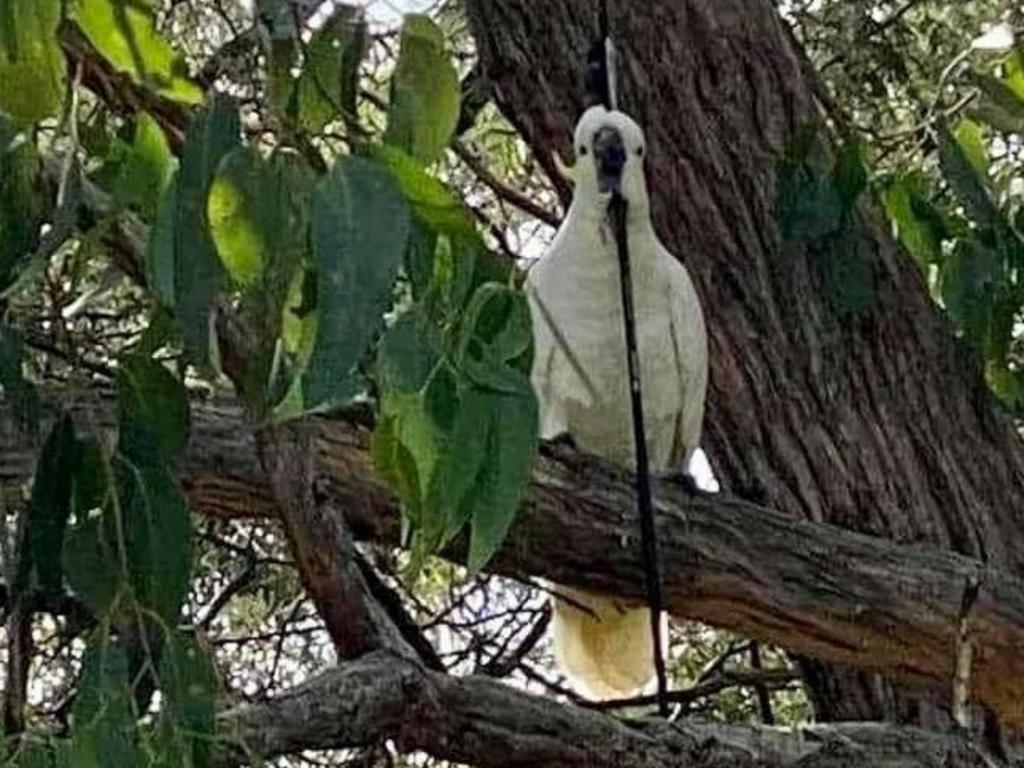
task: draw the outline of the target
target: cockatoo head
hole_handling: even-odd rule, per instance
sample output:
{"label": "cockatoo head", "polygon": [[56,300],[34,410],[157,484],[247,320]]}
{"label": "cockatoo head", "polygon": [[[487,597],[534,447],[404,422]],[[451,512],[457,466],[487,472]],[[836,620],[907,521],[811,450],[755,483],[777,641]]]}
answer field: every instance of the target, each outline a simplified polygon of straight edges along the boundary
{"label": "cockatoo head", "polygon": [[618,191],[629,202],[631,214],[646,212],[649,206],[643,165],[646,148],[643,132],[634,120],[624,113],[607,109],[603,106],[593,106],[584,112],[577,125],[574,139],[576,162],[573,172],[576,195],[587,201],[591,201],[603,211],[606,207],[613,191]]}

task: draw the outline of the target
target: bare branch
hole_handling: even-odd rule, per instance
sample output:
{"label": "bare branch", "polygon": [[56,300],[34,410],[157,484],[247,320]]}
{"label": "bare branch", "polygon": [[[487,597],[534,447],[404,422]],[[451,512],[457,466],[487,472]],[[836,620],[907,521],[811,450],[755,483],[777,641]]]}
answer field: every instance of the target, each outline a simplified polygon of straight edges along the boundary
{"label": "bare branch", "polygon": [[424,751],[438,758],[479,766],[549,768],[571,766],[594,768],[777,768],[848,765],[870,765],[885,768],[991,768],[995,763],[960,736],[880,724],[846,724],[789,730],[717,724],[644,720],[627,722],[599,713],[517,691],[488,677],[477,676],[458,678],[432,671],[390,652],[375,652],[322,675],[266,704],[242,706],[221,717],[224,734],[238,744],[233,753],[221,756],[218,768],[228,768],[258,756],[263,758],[309,750],[365,747],[391,739],[400,752]]}
{"label": "bare branch", "polygon": [[454,152],[486,186],[490,188],[498,197],[531,216],[554,228],[559,227],[560,219],[556,214],[538,204],[525,194],[515,189],[499,179],[461,138],[454,138],[450,146]]}
{"label": "bare branch", "polygon": [[[668,693],[668,701],[680,704],[690,704],[700,699],[706,698],[736,687],[749,687],[761,690],[784,688],[800,680],[800,674],[796,671],[785,669],[756,670],[739,670],[723,672],[711,679],[681,690]],[[586,708],[601,711],[621,709],[627,707],[652,706],[657,704],[657,696],[641,696],[628,699],[602,701],[584,704]]]}

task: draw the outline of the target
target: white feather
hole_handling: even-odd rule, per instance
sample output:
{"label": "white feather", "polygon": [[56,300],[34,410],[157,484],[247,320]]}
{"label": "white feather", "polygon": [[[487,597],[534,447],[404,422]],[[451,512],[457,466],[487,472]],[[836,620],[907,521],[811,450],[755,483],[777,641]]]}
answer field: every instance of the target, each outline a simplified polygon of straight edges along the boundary
{"label": "white feather", "polygon": [[[536,343],[532,380],[539,399],[542,438],[552,438],[567,431],[581,449],[634,468],[634,446],[622,312],[618,253],[606,213],[609,195],[598,190],[596,167],[590,158],[593,135],[603,126],[615,127],[624,138],[629,158],[623,171],[622,190],[629,204],[627,224],[647,441],[652,473],[683,471],[699,443],[708,373],[707,336],[700,302],[687,270],[659,241],[653,229],[643,171],[644,138],[638,126],[626,115],[594,107],[585,113],[577,126],[574,200],[551,246],[526,278]],[[553,626],[556,659],[581,690],[599,698],[630,695],[643,688],[653,676],[648,609],[627,608],[605,598],[573,590],[570,595],[576,605],[556,599]]]}

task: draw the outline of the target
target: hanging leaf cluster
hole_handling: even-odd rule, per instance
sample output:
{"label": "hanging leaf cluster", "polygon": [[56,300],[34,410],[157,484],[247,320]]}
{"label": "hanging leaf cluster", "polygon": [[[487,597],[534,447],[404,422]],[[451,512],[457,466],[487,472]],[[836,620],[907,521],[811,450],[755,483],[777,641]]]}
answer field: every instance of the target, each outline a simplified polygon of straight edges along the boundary
{"label": "hanging leaf cluster", "polygon": [[[40,453],[27,514],[26,534],[12,583],[12,601],[31,600],[34,594],[57,599],[67,592],[84,606],[87,643],[71,718],[70,740],[50,744],[46,764],[82,766],[206,766],[214,750],[216,676],[207,652],[190,632],[180,628],[181,611],[189,587],[192,564],[192,534],[188,507],[175,477],[188,435],[188,401],[182,382],[159,361],[140,355],[123,359],[117,383],[118,441],[109,454],[97,440],[81,436],[68,416],[57,419]],[[159,715],[151,725],[139,726],[156,691],[162,693]],[[15,753],[15,765],[31,765],[33,745]],[[161,754],[160,762],[148,758],[151,753]]]}
{"label": "hanging leaf cluster", "polygon": [[[69,721],[69,738],[19,738],[14,765],[207,766],[214,760],[216,676],[205,648],[180,622],[192,574],[193,544],[188,509],[176,477],[188,437],[186,379],[231,380],[254,426],[335,410],[361,399],[377,407],[373,452],[376,468],[399,495],[415,564],[463,536],[471,569],[483,568],[506,536],[529,478],[538,440],[535,398],[528,379],[532,348],[529,314],[512,266],[489,250],[470,213],[431,171],[450,141],[459,117],[459,80],[440,29],[424,15],[406,16],[386,101],[386,127],[377,135],[361,114],[360,68],[370,39],[359,9],[341,5],[315,29],[300,28],[293,13],[270,18],[257,13],[270,131],[247,136],[239,106],[230,96],[200,87],[156,24],[158,5],[150,0],[7,0],[0,11],[0,302],[37,284],[58,251],[88,273],[90,256],[111,241],[144,232],[144,262],[132,267],[149,300],[150,327],[117,361],[118,438],[111,449],[66,416],[55,421],[39,457],[12,599],[70,595],[83,606],[86,647]],[[60,46],[89,45],[109,69],[153,99],[141,99],[134,114],[74,109],[76,88]],[[0,384],[23,429],[33,433],[41,422],[39,398],[26,377],[22,333],[0,326]],[[77,151],[61,167],[57,207],[36,147],[40,127]],[[79,205],[86,183],[109,195],[106,218],[79,236]],[[169,129],[164,109],[189,115],[186,130]],[[331,131],[345,134],[345,150],[321,141]],[[114,225],[124,219],[141,223],[127,234]]]}
{"label": "hanging leaf cluster", "polygon": [[1008,407],[1018,411],[1024,406],[1024,359],[1019,344],[1019,320],[1024,302],[1024,228],[1020,196],[1015,186],[1023,161],[1012,148],[1024,128],[1024,55],[1017,49],[967,70],[963,79],[975,92],[966,115],[953,121],[937,120],[930,132],[936,148],[938,175],[930,178],[919,169],[881,179],[881,198],[896,235],[921,266],[937,301],[944,306],[952,322],[984,364],[988,384]]}

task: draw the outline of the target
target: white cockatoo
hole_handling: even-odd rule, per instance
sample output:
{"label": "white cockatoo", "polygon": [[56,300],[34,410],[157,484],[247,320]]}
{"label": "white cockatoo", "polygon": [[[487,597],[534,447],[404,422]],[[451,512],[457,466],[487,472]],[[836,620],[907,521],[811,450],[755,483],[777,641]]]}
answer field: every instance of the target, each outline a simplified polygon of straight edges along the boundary
{"label": "white cockatoo", "polygon": [[[645,140],[641,129],[628,115],[596,105],[583,113],[575,131],[574,193],[572,203],[548,251],[529,271],[526,282],[535,339],[535,355],[531,377],[539,401],[541,437],[548,439],[568,433],[580,449],[634,468],[634,449],[618,253],[608,211],[612,190],[618,190],[628,203],[627,226],[648,452],[652,474],[666,474],[685,470],[699,442],[708,373],[707,337],[701,306],[687,269],[660,243],[652,224],[644,171]],[[649,610],[578,590],[557,586],[553,591],[569,599],[554,599],[552,629],[556,661],[583,694],[602,699],[637,695],[651,680],[654,673]]]}

